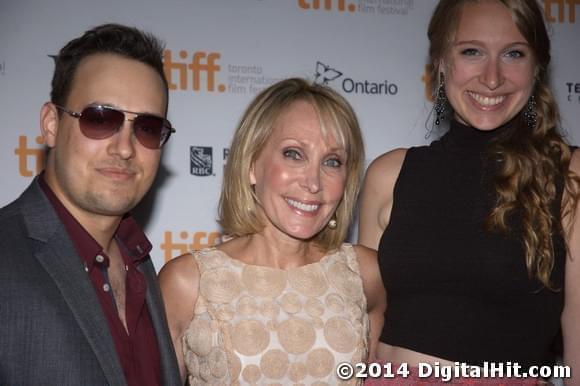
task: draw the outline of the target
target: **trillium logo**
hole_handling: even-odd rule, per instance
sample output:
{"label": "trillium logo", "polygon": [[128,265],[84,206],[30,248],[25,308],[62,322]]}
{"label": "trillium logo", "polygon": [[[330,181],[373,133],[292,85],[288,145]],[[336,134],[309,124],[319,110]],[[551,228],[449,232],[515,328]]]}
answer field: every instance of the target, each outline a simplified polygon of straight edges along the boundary
{"label": "trillium logo", "polygon": [[343,73],[317,60],[316,67],[315,82],[320,84],[327,85],[329,81],[333,81],[342,75]]}

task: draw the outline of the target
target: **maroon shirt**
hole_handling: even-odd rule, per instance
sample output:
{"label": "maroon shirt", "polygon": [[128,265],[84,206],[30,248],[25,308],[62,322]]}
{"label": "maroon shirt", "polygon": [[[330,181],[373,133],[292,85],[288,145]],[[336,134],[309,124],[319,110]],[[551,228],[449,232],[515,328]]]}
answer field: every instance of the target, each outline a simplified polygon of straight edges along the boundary
{"label": "maroon shirt", "polygon": [[120,362],[123,369],[128,386],[161,385],[160,358],[155,332],[145,300],[147,285],[144,275],[136,268],[148,258],[152,246],[134,219],[129,215],[124,216],[114,236],[118,243],[125,264],[126,274],[126,306],[125,310],[127,331],[123,325],[118,314],[111,287],[106,279],[105,273],[109,265],[109,258],[98,243],[71,214],[59,200],[41,175],[39,179],[40,185],[61,220],[85,266],[87,274],[93,285],[109,327]]}

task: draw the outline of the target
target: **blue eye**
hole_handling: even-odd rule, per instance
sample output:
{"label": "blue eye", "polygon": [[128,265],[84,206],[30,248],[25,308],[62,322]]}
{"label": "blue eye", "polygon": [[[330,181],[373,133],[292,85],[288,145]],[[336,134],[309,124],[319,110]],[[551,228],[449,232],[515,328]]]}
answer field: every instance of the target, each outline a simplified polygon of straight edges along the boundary
{"label": "blue eye", "polygon": [[342,166],[343,164],[339,159],[333,158],[325,161],[324,160],[324,165],[329,166],[334,168],[338,168]]}
{"label": "blue eye", "polygon": [[299,160],[302,158],[300,154],[297,150],[291,149],[285,149],[283,152],[284,157],[289,158],[295,160]]}
{"label": "blue eye", "polygon": [[511,58],[515,59],[522,58],[526,56],[524,52],[519,50],[509,50],[505,55]]}
{"label": "blue eye", "polygon": [[461,51],[461,54],[467,56],[477,56],[479,55],[479,51],[477,49],[473,48],[468,48]]}

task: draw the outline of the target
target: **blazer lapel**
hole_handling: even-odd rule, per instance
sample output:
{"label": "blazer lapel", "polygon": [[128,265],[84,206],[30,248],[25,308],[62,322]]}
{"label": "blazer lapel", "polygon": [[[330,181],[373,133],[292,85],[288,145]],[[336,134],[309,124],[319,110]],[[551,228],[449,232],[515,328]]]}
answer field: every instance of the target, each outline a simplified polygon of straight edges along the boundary
{"label": "blazer lapel", "polygon": [[158,285],[155,270],[150,259],[139,265],[139,270],[146,276],[147,286],[146,302],[155,332],[160,353],[161,367],[162,373],[163,385],[169,386],[181,384],[181,379],[172,341],[170,336],[163,303],[161,294]]}
{"label": "blazer lapel", "polygon": [[85,271],[84,266],[73,245],[64,227],[36,181],[22,194],[23,201],[22,212],[29,231],[30,237],[41,242],[35,252],[35,256],[55,282],[78,323],[102,368],[109,384],[121,386],[126,385],[124,376],[106,320],[92,285]]}

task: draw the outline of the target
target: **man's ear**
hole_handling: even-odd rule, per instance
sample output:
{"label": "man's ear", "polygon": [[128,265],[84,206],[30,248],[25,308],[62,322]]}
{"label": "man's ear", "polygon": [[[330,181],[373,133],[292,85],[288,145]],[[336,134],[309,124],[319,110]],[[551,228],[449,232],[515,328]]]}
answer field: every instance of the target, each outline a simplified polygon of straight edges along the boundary
{"label": "man's ear", "polygon": [[59,114],[58,110],[52,102],[46,102],[42,107],[40,113],[40,125],[41,133],[47,146],[53,148],[56,143],[56,139],[59,123]]}

